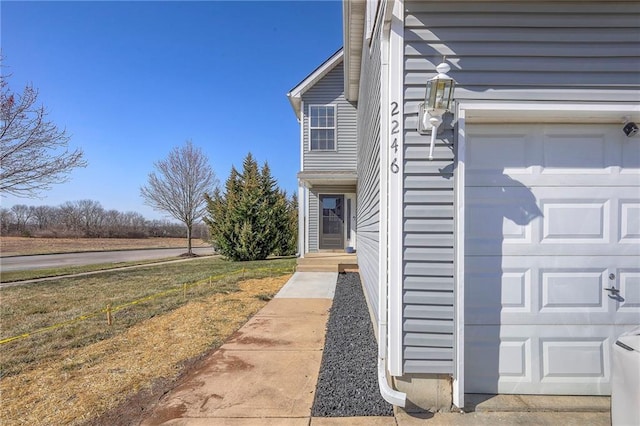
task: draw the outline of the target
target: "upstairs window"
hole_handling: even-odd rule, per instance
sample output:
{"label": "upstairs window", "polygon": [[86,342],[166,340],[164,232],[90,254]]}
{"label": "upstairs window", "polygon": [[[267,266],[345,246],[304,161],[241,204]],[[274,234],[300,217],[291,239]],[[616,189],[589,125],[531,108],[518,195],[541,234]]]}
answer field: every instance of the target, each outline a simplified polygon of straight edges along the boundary
{"label": "upstairs window", "polygon": [[309,120],[310,150],[335,150],[336,122],[336,110],[335,105],[327,105],[321,106],[312,104],[309,108]]}

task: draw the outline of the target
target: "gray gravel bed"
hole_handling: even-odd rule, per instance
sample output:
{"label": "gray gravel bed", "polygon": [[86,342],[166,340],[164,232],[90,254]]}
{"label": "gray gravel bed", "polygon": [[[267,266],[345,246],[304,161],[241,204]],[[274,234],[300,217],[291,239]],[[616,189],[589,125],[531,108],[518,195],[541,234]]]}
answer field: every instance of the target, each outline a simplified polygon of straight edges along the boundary
{"label": "gray gravel bed", "polygon": [[377,374],[377,345],[358,273],[339,274],[333,304],[329,314],[324,351],[311,416],[321,417],[389,416],[393,416],[392,406],[380,396]]}

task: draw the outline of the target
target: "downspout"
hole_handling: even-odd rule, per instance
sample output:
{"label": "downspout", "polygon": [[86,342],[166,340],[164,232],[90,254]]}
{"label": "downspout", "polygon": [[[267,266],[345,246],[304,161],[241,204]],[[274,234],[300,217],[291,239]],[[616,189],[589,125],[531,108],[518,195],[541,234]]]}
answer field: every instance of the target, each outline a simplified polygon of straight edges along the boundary
{"label": "downspout", "polygon": [[378,382],[381,395],[388,403],[404,408],[406,404],[406,393],[395,390],[389,384],[387,378],[387,354],[388,328],[387,315],[388,317],[389,287],[388,282],[389,278],[388,269],[389,254],[388,235],[389,228],[388,217],[389,162],[388,157],[389,144],[388,123],[386,119],[388,110],[389,98],[389,40],[393,1],[386,1],[383,6],[381,48],[381,105],[380,150],[380,223],[378,303],[378,359],[377,363],[378,371]]}
{"label": "downspout", "polygon": [[[307,251],[306,244],[307,237],[306,224],[306,205],[308,202],[308,192],[305,184],[299,179],[298,180],[298,249],[300,258],[304,258]],[[298,121],[300,124],[300,171],[304,172],[304,102],[301,98]]]}

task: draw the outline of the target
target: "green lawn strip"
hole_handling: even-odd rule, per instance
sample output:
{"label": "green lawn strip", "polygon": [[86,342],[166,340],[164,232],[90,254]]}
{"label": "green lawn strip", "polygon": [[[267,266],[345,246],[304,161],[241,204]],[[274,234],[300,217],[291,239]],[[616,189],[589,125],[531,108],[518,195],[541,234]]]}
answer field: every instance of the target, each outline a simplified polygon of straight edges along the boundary
{"label": "green lawn strip", "polygon": [[32,270],[14,271],[0,272],[0,283],[16,282],[21,281],[44,278],[77,274],[82,273],[108,270],[125,267],[152,264],[180,260],[179,258],[173,257],[169,258],[124,262],[97,264],[56,268],[52,268]]}
{"label": "green lawn strip", "polygon": [[[28,368],[30,363],[57,357],[66,349],[81,347],[111,337],[144,320],[173,310],[191,301],[222,292],[234,292],[238,290],[237,283],[243,279],[276,276],[292,272],[295,265],[295,259],[279,259],[251,262],[231,262],[216,258],[203,258],[184,263],[152,265],[135,269],[108,271],[101,274],[79,277],[62,278],[58,280],[0,289],[0,340],[8,339],[16,336],[29,335],[0,345],[0,377],[18,373]],[[113,321],[111,326],[107,325],[105,307],[111,305]]]}

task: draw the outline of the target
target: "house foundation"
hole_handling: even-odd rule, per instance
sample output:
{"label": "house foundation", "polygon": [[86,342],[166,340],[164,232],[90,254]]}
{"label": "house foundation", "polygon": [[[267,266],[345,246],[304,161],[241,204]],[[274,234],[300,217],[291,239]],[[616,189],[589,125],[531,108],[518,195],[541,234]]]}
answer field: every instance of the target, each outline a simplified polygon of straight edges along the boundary
{"label": "house foundation", "polygon": [[399,391],[407,394],[407,403],[403,410],[409,413],[432,412],[450,412],[452,405],[452,378],[448,375],[426,374],[408,374],[403,376],[394,378],[394,387]]}

